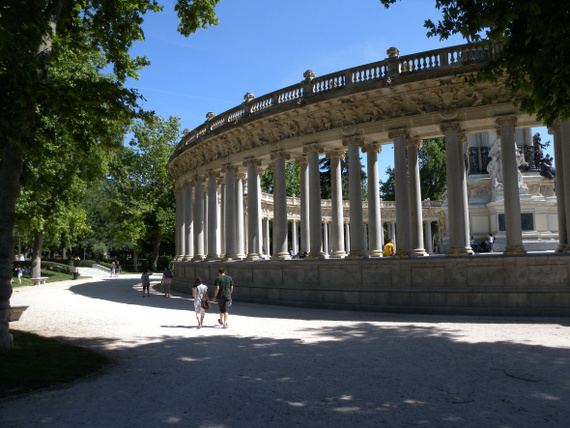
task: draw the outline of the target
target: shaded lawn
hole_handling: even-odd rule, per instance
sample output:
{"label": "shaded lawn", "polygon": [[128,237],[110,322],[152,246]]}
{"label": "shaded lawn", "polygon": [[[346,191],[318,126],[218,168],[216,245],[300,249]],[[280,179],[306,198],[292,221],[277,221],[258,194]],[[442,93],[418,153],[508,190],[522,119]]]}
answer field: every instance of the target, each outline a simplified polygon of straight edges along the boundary
{"label": "shaded lawn", "polygon": [[108,358],[91,350],[64,343],[54,339],[42,337],[31,333],[15,330],[11,330],[14,340],[14,349],[7,351],[0,351],[0,398],[33,391],[48,387],[58,386],[78,379],[94,373],[106,366],[109,362]]}

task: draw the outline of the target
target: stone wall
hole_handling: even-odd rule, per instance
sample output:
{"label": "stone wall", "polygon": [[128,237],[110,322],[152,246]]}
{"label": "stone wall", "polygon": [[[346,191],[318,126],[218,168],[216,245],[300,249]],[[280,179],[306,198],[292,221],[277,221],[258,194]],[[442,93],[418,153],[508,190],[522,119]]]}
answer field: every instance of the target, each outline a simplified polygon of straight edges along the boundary
{"label": "stone wall", "polygon": [[495,255],[480,255],[456,258],[443,256],[407,259],[389,258],[354,260],[325,260],[315,261],[297,260],[283,261],[176,263],[173,288],[190,292],[194,277],[199,275],[210,287],[211,297],[214,290],[213,283],[219,267],[224,267],[236,285],[234,295],[235,301],[295,305],[312,307],[406,313],[501,315],[570,316],[570,257],[556,254],[540,254],[514,257]]}

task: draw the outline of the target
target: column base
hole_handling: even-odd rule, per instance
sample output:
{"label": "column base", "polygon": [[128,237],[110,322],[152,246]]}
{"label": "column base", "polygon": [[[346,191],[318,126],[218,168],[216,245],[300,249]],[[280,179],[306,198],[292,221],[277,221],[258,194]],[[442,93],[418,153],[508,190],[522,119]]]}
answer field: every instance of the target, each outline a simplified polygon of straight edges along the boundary
{"label": "column base", "polygon": [[287,252],[281,252],[274,254],[271,258],[271,260],[290,260],[291,258],[289,253]]}
{"label": "column base", "polygon": [[237,256],[239,255],[224,255],[224,258],[223,256],[222,261],[238,261],[241,259]]}
{"label": "column base", "polygon": [[447,251],[446,256],[454,257],[458,257],[467,256],[473,254],[473,252],[471,248],[461,247],[452,247]]}
{"label": "column base", "polygon": [[570,252],[570,247],[567,245],[563,244],[559,244],[556,249],[555,252],[565,253]]}
{"label": "column base", "polygon": [[395,254],[391,257],[403,259],[406,258],[411,258],[413,254],[414,253],[410,250],[397,250]]}
{"label": "column base", "polygon": [[507,246],[503,252],[503,255],[526,255],[527,253],[526,249],[521,245],[510,245],[512,246]]}
{"label": "column base", "polygon": [[245,259],[247,261],[256,261],[261,260],[261,258],[260,254],[256,253],[249,253]]}
{"label": "column base", "polygon": [[376,258],[383,257],[383,251],[381,250],[372,250],[368,252],[368,257],[372,258]]}
{"label": "column base", "polygon": [[359,259],[368,258],[368,254],[362,251],[350,251],[348,257],[346,258],[351,259]]}
{"label": "column base", "polygon": [[205,255],[201,255],[201,254],[199,255],[195,255],[192,259],[192,261],[204,261],[205,259]]}
{"label": "column base", "polygon": [[221,261],[221,258],[217,255],[207,255],[205,259],[205,261]]}
{"label": "column base", "polygon": [[183,261],[191,261],[193,258],[194,257],[190,255],[186,255],[185,257],[184,255]]}
{"label": "column base", "polygon": [[418,249],[414,249],[413,252],[412,251],[414,257],[421,257],[428,256],[428,255],[425,250],[426,249],[420,248],[416,248]]}
{"label": "column base", "polygon": [[305,260],[319,260],[328,259],[329,257],[326,253],[322,252],[317,252],[319,253],[309,253],[305,258]]}
{"label": "column base", "polygon": [[343,258],[347,257],[347,253],[344,251],[334,251],[330,256],[330,258]]}

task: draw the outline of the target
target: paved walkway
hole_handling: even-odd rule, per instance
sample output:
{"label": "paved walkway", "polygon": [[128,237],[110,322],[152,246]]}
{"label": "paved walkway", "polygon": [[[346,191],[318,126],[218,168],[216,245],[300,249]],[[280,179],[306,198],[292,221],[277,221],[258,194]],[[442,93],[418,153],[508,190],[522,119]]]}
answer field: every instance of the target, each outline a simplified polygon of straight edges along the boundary
{"label": "paved walkway", "polygon": [[227,329],[218,328],[214,307],[206,317],[206,328],[196,329],[192,300],[178,294],[169,300],[158,294],[142,299],[138,277],[124,276],[102,280],[86,279],[16,289],[11,303],[32,305],[12,327],[60,338],[107,353],[115,363],[98,375],[71,385],[0,402],[0,427],[223,427],[358,426],[511,427],[566,427],[570,418],[570,330],[569,319],[490,318],[396,315],[266,306],[234,302]]}

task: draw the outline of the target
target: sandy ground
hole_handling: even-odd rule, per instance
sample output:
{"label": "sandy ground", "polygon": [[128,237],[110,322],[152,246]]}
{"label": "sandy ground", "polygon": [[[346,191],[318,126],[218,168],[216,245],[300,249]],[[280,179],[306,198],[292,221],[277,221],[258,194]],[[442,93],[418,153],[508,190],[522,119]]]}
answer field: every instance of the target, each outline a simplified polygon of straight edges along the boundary
{"label": "sandy ground", "polygon": [[54,337],[101,351],[111,357],[115,363],[98,375],[67,386],[0,401],[0,427],[230,427],[349,426],[520,427],[564,427],[570,419],[570,319],[423,316],[349,312],[240,303],[236,293],[227,330],[217,325],[217,306],[207,312],[204,329],[197,329],[191,297],[175,294],[170,300],[157,293],[143,300],[139,278],[126,276],[103,280],[79,280],[15,289],[11,303],[32,305],[11,327]]}

